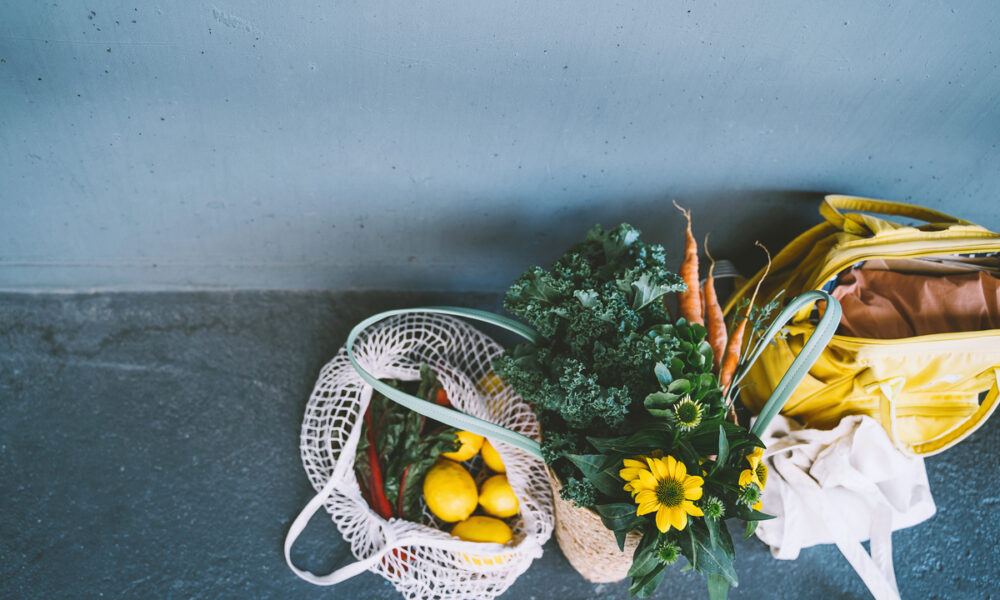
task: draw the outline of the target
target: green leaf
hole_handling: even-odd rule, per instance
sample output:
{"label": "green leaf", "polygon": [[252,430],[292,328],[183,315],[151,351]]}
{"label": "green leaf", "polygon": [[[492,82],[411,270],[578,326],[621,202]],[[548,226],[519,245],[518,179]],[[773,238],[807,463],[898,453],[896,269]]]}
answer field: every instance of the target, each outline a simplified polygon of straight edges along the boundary
{"label": "green leaf", "polygon": [[697,346],[697,352],[704,358],[706,362],[711,363],[713,360],[713,352],[710,344],[706,341],[701,341]]}
{"label": "green leaf", "polygon": [[728,440],[724,426],[720,424],[719,429],[718,451],[715,465],[712,469],[712,474],[716,471],[720,465],[724,464],[728,458],[730,449]]}
{"label": "green leaf", "polygon": [[760,521],[748,521],[747,524],[746,531],[744,536],[744,540],[749,539],[754,533]]}
{"label": "green leaf", "polygon": [[618,546],[620,551],[624,552],[624,547],[626,540],[626,538],[629,532],[625,530],[615,530],[614,533],[616,540]]}
{"label": "green leaf", "polygon": [[635,579],[643,576],[651,571],[656,565],[661,564],[659,560],[657,548],[657,535],[646,534],[642,538],[635,550],[633,556],[633,562],[627,574],[630,578]]}
{"label": "green leaf", "polygon": [[672,291],[676,291],[679,287],[672,281],[657,281],[655,277],[650,273],[644,273],[637,280],[632,281],[632,287],[634,290],[633,309],[637,311]]}
{"label": "green leaf", "polygon": [[710,600],[726,600],[729,591],[730,585],[726,578],[720,575],[710,573],[706,575]]}
{"label": "green leaf", "polygon": [[673,377],[669,369],[665,364],[659,362],[654,365],[654,373],[661,386],[666,387],[673,381]]}
{"label": "green leaf", "polygon": [[686,379],[676,379],[668,385],[667,392],[681,396],[690,392],[692,386],[690,381]]}
{"label": "green leaf", "polygon": [[743,505],[737,505],[735,512],[735,516],[745,521],[760,521],[774,519],[775,516],[760,512]]}
{"label": "green leaf", "polygon": [[628,448],[641,449],[653,448],[651,449],[664,448],[666,445],[666,439],[668,432],[667,427],[660,425],[655,426],[657,427],[640,429],[627,438],[626,445]]}
{"label": "green leaf", "polygon": [[738,584],[738,579],[732,563],[732,559],[717,545],[712,544],[708,530],[697,521],[688,526],[691,546],[695,559],[691,562],[695,563],[695,568],[707,574],[716,574],[722,576],[734,586]]}
{"label": "green leaf", "polygon": [[735,559],[735,550],[732,539],[728,529],[723,521],[707,518],[704,521],[709,532],[711,544],[721,550],[726,557],[731,561]]}
{"label": "green leaf", "polygon": [[621,530],[630,531],[638,526],[642,524],[642,519],[636,515],[637,506],[633,503],[611,503],[594,505],[594,509],[601,518],[604,525],[609,529],[617,531]]}
{"label": "green leaf", "polygon": [[653,421],[656,425],[638,430],[629,436],[610,438],[596,438],[590,437],[586,438],[596,449],[605,454],[610,454],[614,453],[626,455],[626,457],[642,454],[654,449],[667,447],[669,429],[665,421],[655,421],[647,418],[646,421]]}
{"label": "green leaf", "polygon": [[683,375],[684,367],[684,363],[681,359],[677,357],[673,357],[670,361],[670,367],[671,373],[677,376]]}
{"label": "green leaf", "polygon": [[643,598],[649,597],[657,588],[664,578],[666,573],[665,569],[666,565],[660,563],[649,572],[637,580],[633,580],[629,587],[629,591],[632,596]]}
{"label": "green leaf", "polygon": [[655,392],[646,396],[644,400],[644,405],[647,411],[651,414],[658,417],[666,417],[673,413],[672,407],[681,396],[677,394],[666,392]]}
{"label": "green leaf", "polygon": [[[623,482],[617,475],[618,468],[606,455],[600,454],[590,455],[566,454],[565,456],[578,467],[584,476],[599,490],[604,494],[611,496],[620,495],[623,491]],[[615,470],[613,474],[607,470],[609,461]]]}
{"label": "green leaf", "polygon": [[[707,373],[702,373],[699,377],[698,382],[698,386],[702,389],[707,393],[712,391],[717,388],[716,381],[714,375]],[[708,359],[711,361],[711,358]]]}
{"label": "green leaf", "polygon": [[596,449],[600,452],[606,454],[621,452],[621,450],[625,445],[626,440],[628,439],[627,436],[619,436],[621,437],[608,438],[586,437],[587,441]]}

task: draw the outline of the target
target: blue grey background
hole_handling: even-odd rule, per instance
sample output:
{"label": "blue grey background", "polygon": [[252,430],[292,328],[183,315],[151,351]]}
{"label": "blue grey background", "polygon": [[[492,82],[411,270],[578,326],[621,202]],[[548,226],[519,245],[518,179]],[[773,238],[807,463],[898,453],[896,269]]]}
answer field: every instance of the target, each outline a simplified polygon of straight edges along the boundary
{"label": "blue grey background", "polygon": [[816,220],[815,202],[822,192],[853,193],[921,203],[1000,229],[995,192],[1000,184],[1000,10],[993,0],[907,3],[878,1],[664,2],[229,2],[7,1],[0,12],[0,290],[251,288],[501,289],[527,264],[547,261],[594,222],[635,221],[677,256],[679,225],[670,198],[693,207],[698,230],[711,231],[718,256],[741,257],[758,236],[777,245]]}

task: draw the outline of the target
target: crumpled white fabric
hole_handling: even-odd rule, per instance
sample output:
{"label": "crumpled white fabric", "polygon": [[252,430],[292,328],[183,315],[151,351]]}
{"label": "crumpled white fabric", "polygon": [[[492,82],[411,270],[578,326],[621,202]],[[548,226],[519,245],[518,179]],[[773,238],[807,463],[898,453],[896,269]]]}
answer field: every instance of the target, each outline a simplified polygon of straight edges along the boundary
{"label": "crumpled white fabric", "polygon": [[[769,473],[763,495],[763,511],[777,518],[758,523],[757,536],[769,546],[775,559],[796,559],[801,549],[819,544],[836,544],[877,600],[899,599],[892,561],[891,532],[917,524],[931,517],[936,512],[922,458],[905,455],[895,448],[882,426],[872,418],[862,415],[846,417],[832,430],[802,429],[799,423],[778,415],[761,438],[767,447],[764,454]],[[871,539],[870,556],[860,543]]]}

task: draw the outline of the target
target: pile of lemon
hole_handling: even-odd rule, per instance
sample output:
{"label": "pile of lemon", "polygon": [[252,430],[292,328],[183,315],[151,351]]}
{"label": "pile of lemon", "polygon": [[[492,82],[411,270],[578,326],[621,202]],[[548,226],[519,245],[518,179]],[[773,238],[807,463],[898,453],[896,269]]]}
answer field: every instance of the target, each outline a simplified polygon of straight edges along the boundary
{"label": "pile of lemon", "polygon": [[[506,544],[512,540],[512,530],[502,519],[513,517],[518,513],[519,503],[505,475],[506,469],[498,453],[489,442],[479,435],[466,431],[460,431],[457,435],[461,446],[455,451],[441,454],[434,466],[427,472],[423,484],[423,495],[428,508],[439,519],[447,523],[455,523],[450,534],[466,541]],[[477,455],[481,455],[482,461],[494,474],[486,478],[478,488],[474,478],[462,463],[471,459]],[[473,515],[478,507],[485,515]],[[480,564],[479,559],[472,559],[473,563]]]}

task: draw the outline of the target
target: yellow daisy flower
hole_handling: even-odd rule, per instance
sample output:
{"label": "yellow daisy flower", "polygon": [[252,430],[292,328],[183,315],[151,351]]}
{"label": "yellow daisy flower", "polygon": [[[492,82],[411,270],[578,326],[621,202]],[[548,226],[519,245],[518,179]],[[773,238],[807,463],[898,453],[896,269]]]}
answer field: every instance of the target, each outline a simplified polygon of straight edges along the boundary
{"label": "yellow daisy flower", "polygon": [[760,498],[768,477],[768,469],[762,460],[764,448],[757,447],[750,455],[745,457],[751,467],[741,472],[739,479],[739,485],[743,487],[753,484],[757,486],[756,493],[757,501],[751,505],[751,508],[758,511],[762,511],[762,501]]}
{"label": "yellow daisy flower", "polygon": [[768,469],[762,460],[763,448],[758,447],[749,455],[745,457],[749,464],[749,468],[741,472],[739,480],[739,485],[744,486],[751,482],[756,483],[761,490],[765,487],[768,475]]}
{"label": "yellow daisy flower", "polygon": [[[646,462],[650,457],[659,458],[663,456],[662,450],[654,450],[649,456],[643,455],[638,456],[633,459],[624,459],[624,469],[620,470],[619,476],[628,482],[638,477],[638,470],[647,470],[647,466]],[[639,491],[633,489],[631,483],[626,483],[623,489],[633,494],[633,498]]]}
{"label": "yellow daisy flower", "polygon": [[655,520],[658,530],[664,533],[673,527],[681,531],[686,527],[688,516],[703,516],[703,511],[692,503],[702,497],[704,481],[702,477],[688,475],[685,464],[670,456],[664,458],[643,457],[645,462],[633,459],[623,460],[624,468],[620,470],[620,476],[627,481],[626,489],[631,492],[635,501],[638,505],[637,515],[643,515],[655,512]]}

